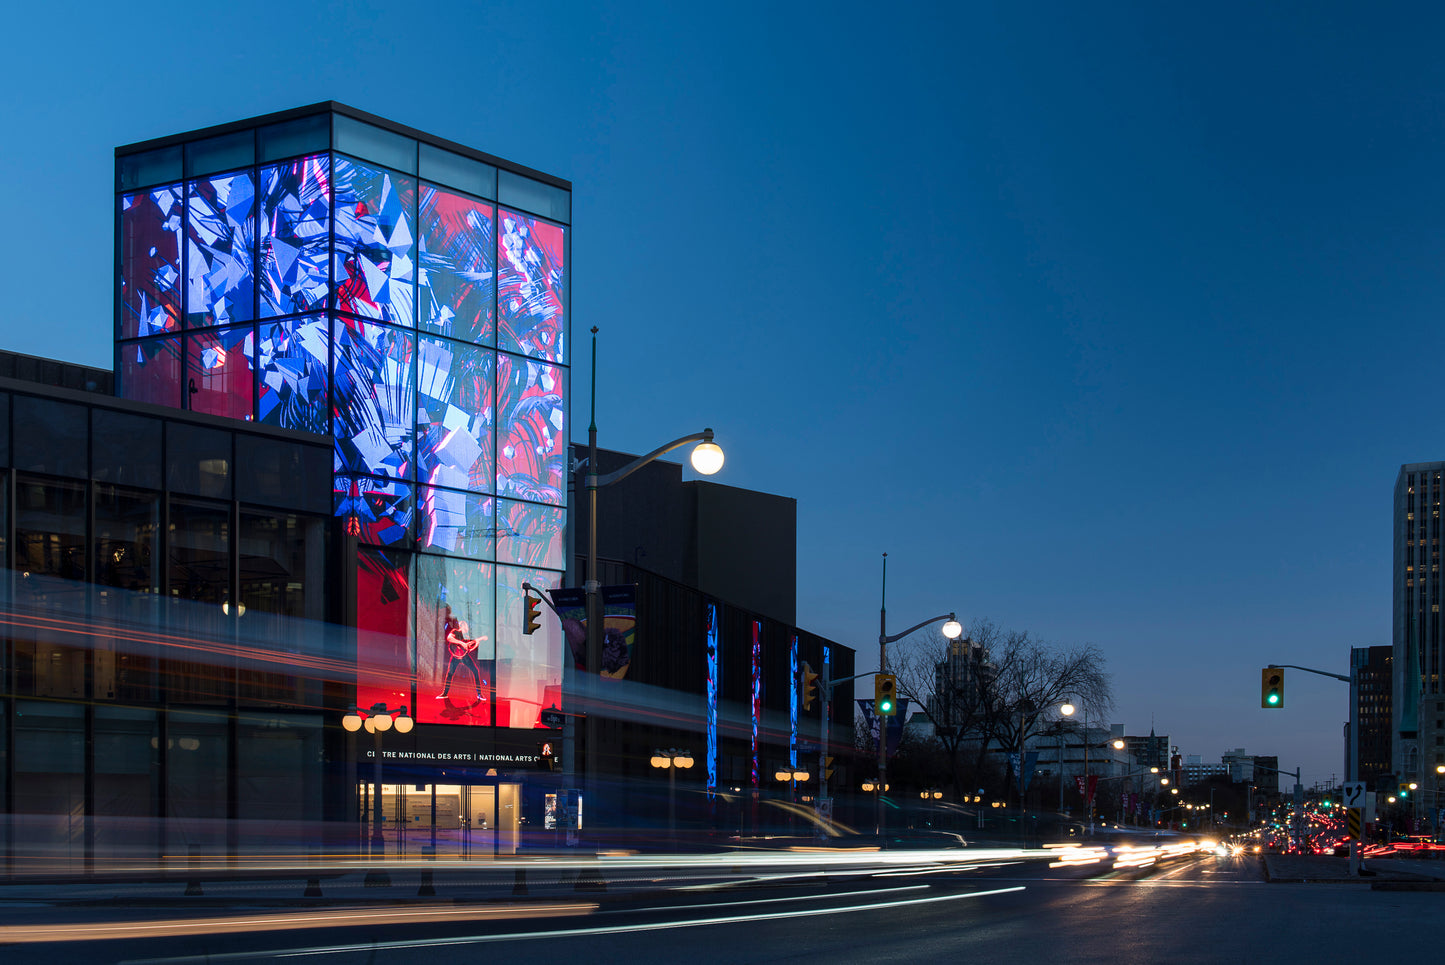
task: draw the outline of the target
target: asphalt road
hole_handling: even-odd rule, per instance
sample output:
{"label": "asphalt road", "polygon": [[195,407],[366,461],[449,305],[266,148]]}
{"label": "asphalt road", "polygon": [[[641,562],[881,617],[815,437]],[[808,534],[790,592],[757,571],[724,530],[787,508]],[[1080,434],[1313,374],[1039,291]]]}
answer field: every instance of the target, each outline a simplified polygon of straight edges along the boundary
{"label": "asphalt road", "polygon": [[48,940],[27,940],[20,931],[6,931],[0,961],[11,963],[163,962],[169,965],[259,961],[424,963],[478,961],[504,956],[566,965],[671,963],[731,965],[761,962],[891,963],[913,961],[1014,963],[1063,962],[1137,963],[1246,962],[1367,962],[1387,951],[1391,960],[1434,960],[1438,946],[1434,929],[1445,911],[1445,893],[1372,892],[1368,884],[1268,884],[1258,859],[1202,857],[1151,868],[1118,871],[1008,863],[979,868],[897,868],[870,874],[812,876],[738,889],[712,886],[599,899],[587,897],[457,903],[416,900],[356,906],[257,909],[212,907],[183,913],[156,906],[139,915],[37,905],[34,915],[6,916],[60,927]]}

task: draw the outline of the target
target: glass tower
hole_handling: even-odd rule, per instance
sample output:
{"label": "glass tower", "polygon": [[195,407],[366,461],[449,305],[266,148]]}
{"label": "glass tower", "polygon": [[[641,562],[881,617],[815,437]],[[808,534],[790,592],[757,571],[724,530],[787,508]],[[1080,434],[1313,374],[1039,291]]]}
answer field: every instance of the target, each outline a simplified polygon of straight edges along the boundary
{"label": "glass tower", "polygon": [[[357,704],[407,705],[421,722],[531,728],[544,707],[561,704],[562,642],[554,620],[523,636],[523,583],[559,587],[566,557],[570,183],[330,102],[116,150],[116,379],[121,397],[330,436],[333,442],[332,505],[346,533],[356,539]],[[446,644],[448,615],[463,622],[467,647]]]}

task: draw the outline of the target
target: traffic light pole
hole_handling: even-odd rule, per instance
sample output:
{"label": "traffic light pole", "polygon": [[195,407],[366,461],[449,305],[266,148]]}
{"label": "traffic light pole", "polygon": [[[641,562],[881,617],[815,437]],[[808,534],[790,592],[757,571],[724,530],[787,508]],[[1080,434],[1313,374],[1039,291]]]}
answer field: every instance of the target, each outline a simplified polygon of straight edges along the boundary
{"label": "traffic light pole", "polygon": [[[1269,664],[1268,668],[1282,668],[1295,669],[1343,681],[1349,685],[1349,715],[1348,722],[1350,738],[1347,742],[1347,780],[1351,782],[1359,782],[1359,765],[1357,747],[1359,738],[1356,712],[1358,705],[1358,681],[1352,658],[1350,672],[1348,676],[1297,665],[1285,665]],[[1351,875],[1360,875],[1362,868],[1362,842],[1357,839],[1351,839],[1350,847],[1349,870]],[[1297,788],[1300,779],[1296,772]],[[1302,808],[1300,814],[1302,820]],[[1363,832],[1363,821],[1361,827]]]}

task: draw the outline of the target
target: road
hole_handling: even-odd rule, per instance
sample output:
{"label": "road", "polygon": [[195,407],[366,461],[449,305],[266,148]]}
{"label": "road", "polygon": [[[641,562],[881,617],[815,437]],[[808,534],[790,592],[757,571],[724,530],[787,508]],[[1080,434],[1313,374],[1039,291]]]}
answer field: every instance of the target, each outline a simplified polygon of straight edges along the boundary
{"label": "road", "polygon": [[[1445,894],[1372,891],[1367,884],[1285,884],[1265,882],[1259,859],[1208,856],[1139,869],[1114,870],[1004,861],[977,866],[896,867],[846,875],[808,875],[739,887],[714,884],[621,896],[451,902],[438,898],[290,909],[148,907],[128,910],[41,906],[6,910],[0,961],[18,963],[146,962],[173,965],[254,961],[426,963],[486,960],[501,955],[559,963],[730,965],[757,962],[891,963],[911,961],[1160,963],[1287,961],[1373,961],[1386,949],[1394,959],[1433,960],[1438,946],[1429,926],[1441,913]],[[15,925],[19,921],[63,927],[62,933],[27,935]]]}

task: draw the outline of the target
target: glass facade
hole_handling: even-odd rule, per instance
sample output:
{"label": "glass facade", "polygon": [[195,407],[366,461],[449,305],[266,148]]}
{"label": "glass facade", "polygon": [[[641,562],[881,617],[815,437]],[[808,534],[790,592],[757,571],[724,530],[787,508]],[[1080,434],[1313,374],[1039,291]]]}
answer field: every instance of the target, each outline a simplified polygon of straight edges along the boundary
{"label": "glass facade", "polygon": [[[560,586],[566,551],[570,191],[341,112],[304,117],[123,155],[117,160],[118,308],[116,323],[118,391],[123,397],[331,436],[334,442],[331,511],[362,547],[354,614],[359,636],[357,704],[414,707],[420,721],[536,728],[541,695],[561,685],[561,640],[520,633],[520,581]],[[214,603],[221,589],[205,582],[206,562],[247,542],[246,521],[208,520],[203,504],[186,504],[173,513],[172,568],[188,572],[187,597]],[[449,658],[432,625],[457,593],[464,594],[476,647],[462,660]],[[212,475],[188,479],[190,495],[221,499],[239,467],[212,461]],[[256,533],[257,548],[272,547],[300,534]],[[457,694],[468,689],[477,700],[461,710]],[[258,697],[275,689],[259,679],[251,685]]]}

